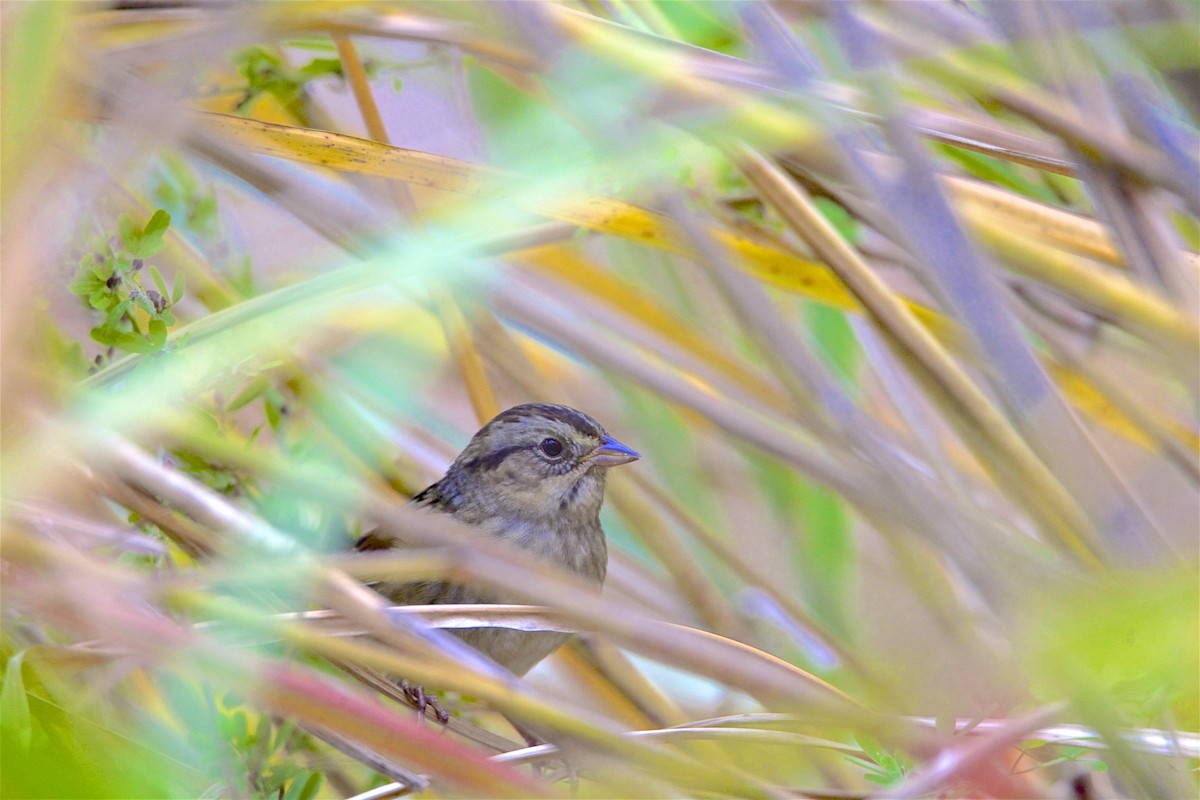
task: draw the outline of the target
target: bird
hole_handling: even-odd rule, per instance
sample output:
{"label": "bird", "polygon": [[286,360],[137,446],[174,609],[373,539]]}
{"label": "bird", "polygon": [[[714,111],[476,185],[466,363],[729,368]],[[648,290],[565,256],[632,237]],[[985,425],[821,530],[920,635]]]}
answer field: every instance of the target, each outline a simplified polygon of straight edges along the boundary
{"label": "bird", "polygon": [[[570,406],[531,402],[502,411],[479,430],[438,481],[414,496],[410,502],[433,513],[443,513],[522,549],[536,558],[569,570],[600,590],[606,577],[608,557],[606,538],[599,517],[608,469],[640,459],[637,452],[613,438],[590,416]],[[454,634],[513,673],[523,675],[558,648],[570,634],[544,631],[531,632],[504,628],[457,629]],[[379,583],[373,587],[395,605],[414,605],[504,602],[479,588],[441,580]],[[356,551],[380,550],[403,545],[374,533],[363,536],[356,544]],[[419,686],[409,696],[423,712],[426,699]],[[439,719],[445,714],[431,697]]]}

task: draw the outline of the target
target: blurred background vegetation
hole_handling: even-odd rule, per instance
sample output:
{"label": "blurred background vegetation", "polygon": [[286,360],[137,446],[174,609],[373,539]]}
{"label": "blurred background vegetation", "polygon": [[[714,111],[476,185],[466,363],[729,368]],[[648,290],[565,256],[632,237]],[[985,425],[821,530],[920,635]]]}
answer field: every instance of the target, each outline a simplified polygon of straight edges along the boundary
{"label": "blurred background vegetation", "polygon": [[[1171,0],[692,3],[651,0],[569,2],[7,3],[2,4],[3,677],[0,705],[4,797],[303,798],[425,796],[1196,797],[1200,753],[1197,427],[1200,53],[1196,4]],[[537,399],[583,408],[645,458],[611,476],[605,515],[612,560],[602,601],[518,554],[473,546],[404,512],[403,500],[438,477],[480,423],[502,408]],[[430,644],[428,628],[510,623],[583,632],[522,682],[499,676]],[[358,579],[448,575],[513,592],[532,607],[386,614]],[[401,705],[387,675],[439,689],[454,718],[447,732]],[[359,532],[383,522],[422,546],[358,563],[342,555]],[[506,717],[534,730],[547,744],[527,748]]]}

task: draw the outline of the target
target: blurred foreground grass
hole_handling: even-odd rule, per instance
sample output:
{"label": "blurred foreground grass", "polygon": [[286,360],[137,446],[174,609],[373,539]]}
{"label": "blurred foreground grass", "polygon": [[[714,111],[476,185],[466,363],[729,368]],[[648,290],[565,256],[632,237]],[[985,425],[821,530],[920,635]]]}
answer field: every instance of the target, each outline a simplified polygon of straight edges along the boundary
{"label": "blurred foreground grass", "polygon": [[[0,788],[5,797],[221,797],[562,796],[565,756],[584,796],[1195,797],[1200,756],[1197,401],[1200,183],[1195,5],[1134,2],[597,3],[4,4],[2,105],[3,609]],[[435,479],[480,423],[502,408],[532,399],[568,403],[590,412],[645,459],[612,479],[605,513],[613,564],[600,603],[549,569],[407,512],[402,500]],[[443,652],[427,628],[483,624],[577,629],[583,635],[521,682]],[[449,575],[512,592],[534,606],[386,613],[358,579]],[[385,674],[445,690],[455,719],[444,734],[397,703]],[[347,561],[344,548],[375,523],[403,532],[415,548],[369,562]],[[549,744],[528,749],[499,713],[536,729]]]}

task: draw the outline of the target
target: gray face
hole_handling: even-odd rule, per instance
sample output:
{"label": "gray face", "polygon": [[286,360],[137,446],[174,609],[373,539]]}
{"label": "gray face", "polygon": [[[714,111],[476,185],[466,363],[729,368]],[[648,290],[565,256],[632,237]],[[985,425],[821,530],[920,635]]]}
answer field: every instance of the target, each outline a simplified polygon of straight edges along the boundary
{"label": "gray face", "polygon": [[526,404],[504,411],[481,429],[452,466],[448,474],[468,500],[475,500],[491,514],[502,512],[517,515],[526,520],[565,514],[581,514],[594,520],[602,500],[606,468],[637,459],[637,454],[609,438],[602,427],[591,417],[568,407],[548,404]]}

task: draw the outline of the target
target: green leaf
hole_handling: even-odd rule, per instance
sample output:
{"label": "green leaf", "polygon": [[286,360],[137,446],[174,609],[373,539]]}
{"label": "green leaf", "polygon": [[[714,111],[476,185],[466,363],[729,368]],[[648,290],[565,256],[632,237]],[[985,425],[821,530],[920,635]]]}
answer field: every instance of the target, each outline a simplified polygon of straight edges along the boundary
{"label": "green leaf", "polygon": [[251,402],[264,395],[271,386],[270,380],[264,375],[260,375],[253,378],[228,404],[226,410],[230,412],[234,412],[244,407]]}
{"label": "green leaf", "polygon": [[120,320],[122,316],[126,313],[130,306],[130,300],[126,299],[116,303],[107,314],[105,324],[111,326],[115,327]]}
{"label": "green leaf", "polygon": [[282,106],[287,106],[299,99],[302,89],[301,85],[293,80],[289,79],[278,79],[264,84],[265,91],[275,97]]}
{"label": "green leaf", "polygon": [[107,346],[115,346],[121,333],[113,328],[106,326],[100,326],[92,329],[89,333],[92,339],[98,343]]}
{"label": "green leaf", "polygon": [[249,255],[242,258],[239,264],[231,268],[229,278],[230,285],[244,296],[251,296],[255,294],[254,263]]}
{"label": "green leaf", "polygon": [[96,263],[94,260],[90,268],[93,275],[94,275],[103,282],[108,280],[113,274],[115,265],[113,259],[109,258],[105,258]]}
{"label": "green leaf", "polygon": [[282,417],[281,410],[285,399],[273,387],[267,393],[264,405],[264,411],[270,428],[274,431],[278,431]]}
{"label": "green leaf", "polygon": [[162,296],[166,297],[170,296],[165,281],[156,266],[151,265],[149,269],[152,278],[155,285]]}
{"label": "green leaf", "polygon": [[870,760],[878,764],[882,758],[886,756],[886,752],[877,740],[865,733],[855,733],[854,740]]}
{"label": "green leaf", "polygon": [[270,752],[274,753],[284,747],[290,739],[296,728],[296,724],[290,720],[283,720],[278,726],[273,729],[273,740],[271,744]]}
{"label": "green leaf", "polygon": [[813,333],[818,347],[818,354],[852,395],[857,389],[857,374],[860,361],[860,348],[855,334],[844,312],[827,305],[809,301],[803,304],[805,322]]}
{"label": "green leaf", "polygon": [[118,218],[118,230],[119,236],[126,250],[134,254],[141,239],[142,232],[134,224],[131,217],[127,214],[121,213]]}
{"label": "green leaf", "polygon": [[169,228],[171,220],[169,213],[162,209],[157,209],[151,217],[143,231],[143,237],[160,236]]}
{"label": "green leaf", "polygon": [[248,716],[244,710],[239,708],[232,712],[229,717],[229,730],[232,732],[230,737],[234,742],[241,743],[245,743],[249,735],[249,720]]}
{"label": "green leaf", "polygon": [[181,198],[179,189],[169,182],[165,180],[160,181],[154,192],[155,198],[160,201],[163,205],[174,206],[178,204]]}
{"label": "green leaf", "polygon": [[302,82],[307,82],[323,76],[340,76],[342,72],[342,62],[335,58],[316,58],[298,70],[297,77]]}
{"label": "green leaf", "polygon": [[23,751],[27,751],[32,741],[32,725],[28,700],[23,679],[23,663],[25,651],[21,651],[12,656],[7,663],[4,676],[3,686],[0,690],[0,727],[13,736]]}
{"label": "green leaf", "polygon": [[132,332],[119,332],[114,343],[119,348],[132,353],[143,354],[148,354],[154,352],[156,348],[143,336]]}
{"label": "green leaf", "polygon": [[1194,250],[1200,249],[1200,222],[1178,212],[1170,212],[1170,218],[1177,231],[1183,239],[1187,247]]}
{"label": "green leaf", "polygon": [[716,3],[692,3],[664,2],[660,1],[653,4],[668,23],[675,37],[700,47],[721,52],[734,53],[741,40],[736,19],[729,10]]}
{"label": "green leaf", "polygon": [[[259,716],[256,722],[254,731],[249,736],[248,743],[252,745],[256,745],[263,742],[269,743],[269,738],[271,734],[271,724],[269,716],[264,714]],[[270,752],[269,746],[265,751]]]}
{"label": "green leaf", "polygon": [[[311,772],[301,771],[294,778],[284,800],[312,800],[320,786],[322,779],[321,773],[315,771]],[[301,780],[306,773],[307,777]]]}
{"label": "green leaf", "polygon": [[811,481],[800,479],[796,495],[799,515],[806,534],[798,544],[798,566],[805,577],[804,592],[814,611],[831,626],[848,634],[856,615],[851,608],[857,554],[849,512],[841,496]]}
{"label": "green leaf", "polygon": [[144,293],[139,293],[134,300],[135,304],[149,315],[154,316],[156,312],[153,304]]}
{"label": "green leaf", "polygon": [[288,48],[318,52],[330,53],[335,52],[335,45],[326,37],[301,37],[299,38],[288,39],[285,43]]}
{"label": "green leaf", "polygon": [[159,319],[153,319],[149,322],[148,329],[148,334],[151,345],[156,349],[161,349],[165,346],[167,339],[167,328],[164,322]]}
{"label": "green leaf", "polygon": [[[183,274],[177,272],[175,276],[170,296],[172,304],[178,303],[183,298],[185,290],[185,278]],[[163,293],[166,297],[165,289]]]}
{"label": "green leaf", "polygon": [[102,287],[92,292],[88,299],[90,307],[99,310],[106,310],[114,306],[118,301],[115,295],[103,285]]}
{"label": "green leaf", "polygon": [[1026,177],[1025,170],[1018,166],[987,155],[963,149],[947,144],[937,143],[934,147],[949,159],[956,162],[969,172],[978,177],[991,183],[1000,185],[1048,204],[1057,205],[1059,201],[1052,191]]}
{"label": "green leaf", "polygon": [[99,290],[107,290],[105,280],[94,274],[90,268],[80,271],[68,286],[69,291],[73,294],[82,297],[86,297]]}
{"label": "green leaf", "polygon": [[142,234],[140,245],[140,252],[134,254],[144,258],[152,256],[163,247],[163,239],[170,225],[171,217],[166,211],[158,208],[149,220]]}
{"label": "green leaf", "polygon": [[207,235],[215,235],[217,231],[218,216],[218,206],[216,197],[211,193],[193,199],[193,206],[190,218],[191,224],[201,233]]}

